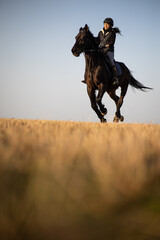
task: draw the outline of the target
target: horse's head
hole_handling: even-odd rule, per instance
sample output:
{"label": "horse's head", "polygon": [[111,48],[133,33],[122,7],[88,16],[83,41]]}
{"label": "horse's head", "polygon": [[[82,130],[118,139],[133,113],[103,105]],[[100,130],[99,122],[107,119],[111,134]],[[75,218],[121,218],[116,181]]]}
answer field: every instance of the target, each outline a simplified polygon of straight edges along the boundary
{"label": "horse's head", "polygon": [[71,51],[72,51],[73,55],[77,57],[83,52],[85,52],[86,49],[89,49],[90,45],[90,36],[92,35],[87,24],[86,24],[84,28],[81,27],[79,31],[79,32],[76,37],[75,36],[76,41]]}

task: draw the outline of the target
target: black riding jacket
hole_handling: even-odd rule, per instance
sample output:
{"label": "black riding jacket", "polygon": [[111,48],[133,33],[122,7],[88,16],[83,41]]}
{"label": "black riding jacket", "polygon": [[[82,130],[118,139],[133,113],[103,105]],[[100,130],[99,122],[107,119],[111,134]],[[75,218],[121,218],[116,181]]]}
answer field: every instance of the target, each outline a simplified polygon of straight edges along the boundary
{"label": "black riding jacket", "polygon": [[[113,28],[111,28],[107,30],[106,31],[103,27],[103,30],[100,31],[98,35],[99,41],[100,42],[99,46],[100,48],[104,48],[105,53],[106,52],[109,51],[114,52],[114,45],[116,37],[116,34]],[[107,47],[106,49],[105,45],[109,45],[108,49]]]}

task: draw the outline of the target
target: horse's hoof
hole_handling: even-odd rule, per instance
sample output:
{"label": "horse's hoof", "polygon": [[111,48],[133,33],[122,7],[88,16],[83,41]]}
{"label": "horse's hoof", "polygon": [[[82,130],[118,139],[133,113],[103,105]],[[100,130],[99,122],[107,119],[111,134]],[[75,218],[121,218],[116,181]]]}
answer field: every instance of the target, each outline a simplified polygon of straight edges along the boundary
{"label": "horse's hoof", "polygon": [[101,121],[101,123],[106,123],[108,121],[104,118],[102,118]]}
{"label": "horse's hoof", "polygon": [[120,118],[121,123],[122,122],[124,121],[124,117],[122,115]]}
{"label": "horse's hoof", "polygon": [[114,123],[118,123],[119,122],[119,118],[115,116],[113,120]]}
{"label": "horse's hoof", "polygon": [[103,112],[100,113],[103,115],[103,116],[107,114],[107,109],[105,107]]}

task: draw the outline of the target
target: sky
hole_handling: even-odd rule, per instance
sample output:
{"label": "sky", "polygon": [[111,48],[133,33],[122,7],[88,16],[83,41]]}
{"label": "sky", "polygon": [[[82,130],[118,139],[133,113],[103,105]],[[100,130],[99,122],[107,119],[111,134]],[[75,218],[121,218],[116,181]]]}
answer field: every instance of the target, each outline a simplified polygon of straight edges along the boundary
{"label": "sky", "polygon": [[[84,78],[85,63],[83,53],[78,59],[72,55],[71,50],[75,42],[75,38],[80,28],[87,24],[94,36],[97,36],[99,31],[103,28],[103,22],[106,17],[110,17],[114,19],[115,26],[120,28],[123,36],[117,35],[115,46],[115,59],[125,63],[127,67],[131,70],[134,77],[146,86],[152,87],[153,91],[143,92],[129,87],[121,111],[126,123],[151,123],[160,124],[160,68],[159,64],[160,60],[160,0],[121,0],[107,1],[83,0],[79,1],[75,0],[0,0],[0,112],[0,118],[38,119],[53,120],[65,120],[99,122],[97,115],[91,108],[85,85],[81,82]],[[108,122],[112,121],[116,110],[114,101],[106,94],[103,98],[103,102],[106,106],[108,110],[107,118]]]}

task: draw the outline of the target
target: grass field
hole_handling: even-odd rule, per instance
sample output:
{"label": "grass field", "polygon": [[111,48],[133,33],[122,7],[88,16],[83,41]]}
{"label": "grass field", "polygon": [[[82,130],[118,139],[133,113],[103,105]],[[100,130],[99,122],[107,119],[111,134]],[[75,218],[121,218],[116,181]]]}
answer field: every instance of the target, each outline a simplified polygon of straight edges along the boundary
{"label": "grass field", "polygon": [[20,239],[27,240],[34,239],[59,240],[160,240],[160,125],[146,124],[117,124],[111,123],[105,124],[95,123],[64,121],[24,120],[8,119],[0,119],[0,240]]}

